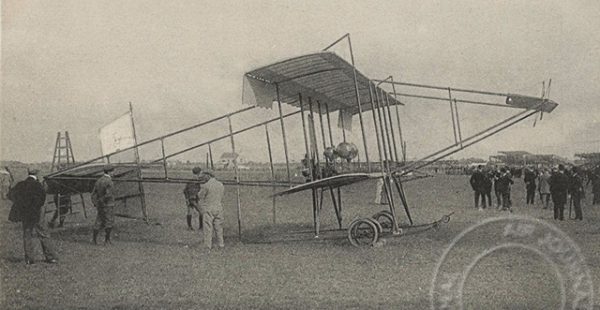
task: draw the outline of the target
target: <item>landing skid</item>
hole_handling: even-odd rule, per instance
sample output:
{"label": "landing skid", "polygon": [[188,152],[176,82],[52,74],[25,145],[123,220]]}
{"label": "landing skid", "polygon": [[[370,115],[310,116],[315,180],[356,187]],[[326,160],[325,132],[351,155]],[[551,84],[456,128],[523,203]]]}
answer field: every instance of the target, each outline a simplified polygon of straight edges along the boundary
{"label": "landing skid", "polygon": [[391,212],[386,210],[375,214],[370,218],[363,218],[352,221],[347,231],[347,235],[350,242],[354,247],[372,246],[376,246],[380,240],[384,235],[395,237],[424,232],[432,229],[437,231],[442,223],[448,223],[454,212],[448,214],[441,217],[439,220],[429,223],[417,225],[401,226],[399,233],[394,233],[393,226],[393,218]]}

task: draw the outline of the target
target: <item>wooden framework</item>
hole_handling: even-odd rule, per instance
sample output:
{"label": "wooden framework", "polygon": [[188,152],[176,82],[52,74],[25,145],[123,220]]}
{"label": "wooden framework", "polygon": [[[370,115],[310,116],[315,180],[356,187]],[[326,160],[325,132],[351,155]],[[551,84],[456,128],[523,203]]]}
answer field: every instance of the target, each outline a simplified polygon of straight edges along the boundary
{"label": "wooden framework", "polygon": [[[82,192],[72,191],[63,191],[65,192],[56,193],[51,203],[54,204],[55,209],[46,211],[46,213],[55,212],[53,219],[58,219],[62,227],[62,223],[67,215],[71,215],[77,213],[73,211],[73,206],[79,204],[82,206],[82,210],[85,218],[87,218],[87,212]],[[53,156],[51,171],[57,171],[74,165],[76,163],[68,130],[63,133],[59,131],[57,134]],[[79,196],[80,201],[74,203],[72,199],[73,194]],[[66,210],[66,213],[61,213]]]}

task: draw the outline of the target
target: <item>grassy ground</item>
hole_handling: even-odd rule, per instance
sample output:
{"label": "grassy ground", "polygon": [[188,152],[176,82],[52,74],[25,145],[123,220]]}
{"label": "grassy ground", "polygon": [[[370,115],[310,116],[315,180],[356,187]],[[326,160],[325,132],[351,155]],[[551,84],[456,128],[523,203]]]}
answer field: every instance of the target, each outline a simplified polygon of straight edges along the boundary
{"label": "grassy ground", "polygon": [[[472,207],[472,196],[466,176],[441,176],[408,183],[406,188],[413,218],[418,223],[430,222],[450,212],[455,212],[451,221],[439,230],[400,237],[388,237],[383,247],[360,249],[350,246],[343,232],[325,232],[319,240],[312,239],[312,233],[298,233],[312,228],[312,215],[309,192],[278,199],[274,224],[270,188],[241,188],[243,244],[237,237],[236,189],[228,186],[225,201],[225,222],[226,248],[208,253],[202,246],[200,233],[186,230],[182,185],[146,185],[150,217],[161,224],[147,225],[141,221],[117,219],[113,246],[95,246],[90,243],[94,209],[86,220],[81,214],[68,217],[66,227],[51,231],[61,257],[58,265],[40,263],[29,266],[24,264],[20,226],[3,220],[0,229],[2,245],[0,251],[1,282],[0,308],[34,308],[65,309],[82,308],[105,309],[302,308],[384,308],[429,309],[429,291],[435,266],[450,241],[461,231],[485,218],[505,214],[495,210],[478,211]],[[558,282],[549,265],[534,253],[518,250],[496,252],[478,264],[465,286],[464,300],[467,308],[541,309],[556,308],[560,301]],[[556,225],[574,239],[582,250],[596,285],[600,285],[600,251],[599,206],[589,206],[589,197],[584,209],[585,221],[563,221]],[[370,204],[374,197],[375,182],[365,182],[344,188],[344,225],[356,217],[374,214],[382,208]],[[524,205],[524,185],[518,179],[513,191],[516,213],[552,221],[552,211]],[[332,205],[326,200],[323,208],[322,227],[327,230],[337,227]],[[461,244],[460,251],[466,256],[475,256],[485,248],[475,237],[471,243]],[[0,217],[6,220],[9,209],[4,202],[0,209]],[[398,214],[406,221],[403,213]]]}

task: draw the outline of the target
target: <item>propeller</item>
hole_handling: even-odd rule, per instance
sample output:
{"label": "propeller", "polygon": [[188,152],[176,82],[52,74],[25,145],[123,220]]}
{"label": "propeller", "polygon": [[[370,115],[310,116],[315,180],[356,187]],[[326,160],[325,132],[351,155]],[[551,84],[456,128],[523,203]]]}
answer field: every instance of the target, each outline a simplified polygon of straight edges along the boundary
{"label": "propeller", "polygon": [[[542,93],[541,95],[542,103],[540,107],[540,116],[539,120],[541,121],[543,118],[543,113],[544,103],[548,100],[550,92],[551,83],[552,79],[549,79],[548,83],[548,87],[546,89],[545,82],[546,81],[542,81]],[[533,127],[535,127],[537,123],[537,118],[535,118],[534,121]]]}
{"label": "propeller", "polygon": [[548,84],[548,86],[546,90],[545,98],[542,104],[542,108],[540,114],[540,122],[543,118],[543,107],[544,103],[548,100],[550,93],[550,91],[552,79],[550,77]]}

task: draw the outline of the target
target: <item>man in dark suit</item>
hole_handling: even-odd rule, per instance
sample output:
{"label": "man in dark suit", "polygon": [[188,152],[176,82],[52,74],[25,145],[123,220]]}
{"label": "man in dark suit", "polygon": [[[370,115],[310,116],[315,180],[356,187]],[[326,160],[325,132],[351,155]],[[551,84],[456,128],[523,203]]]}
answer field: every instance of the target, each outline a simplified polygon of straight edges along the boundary
{"label": "man in dark suit", "polygon": [[527,167],[524,173],[524,181],[526,185],[526,204],[532,204],[533,206],[535,199],[535,195],[536,183],[537,175],[531,167]]}
{"label": "man in dark suit", "polygon": [[474,200],[475,208],[482,210],[479,206],[479,200],[481,196],[483,208],[487,207],[484,194],[485,190],[485,177],[482,170],[482,166],[480,164],[476,169],[471,176],[470,181],[471,186],[474,192]]}
{"label": "man in dark suit", "polygon": [[583,179],[579,172],[578,167],[573,167],[572,170],[572,175],[571,175],[569,192],[571,193],[572,200],[575,213],[575,220],[583,220],[581,205],[581,201],[584,195],[584,190]]}
{"label": "man in dark suit", "polygon": [[493,171],[489,170],[490,171],[483,171],[484,177],[484,187],[483,185],[484,190],[483,195],[484,204],[487,198],[488,205],[491,209],[493,205],[492,203],[491,194],[491,193],[493,185],[493,181],[494,175]]}
{"label": "man in dark suit", "polygon": [[40,241],[47,263],[57,263],[57,258],[48,232],[45,226],[46,224],[43,218],[43,208],[46,198],[46,194],[44,188],[37,178],[38,170],[30,169],[28,172],[28,177],[23,181],[17,183],[10,193],[10,198],[14,204],[13,208],[18,208],[23,230],[23,238],[26,264],[34,264],[34,245],[32,239],[37,237]]}
{"label": "man in dark suit", "polygon": [[564,220],[564,207],[567,201],[567,195],[570,181],[568,176],[565,173],[565,167],[561,164],[560,164],[557,171],[550,178],[550,190],[554,206],[554,220]]}
{"label": "man in dark suit", "polygon": [[502,202],[502,210],[505,211],[507,210],[512,213],[511,189],[511,185],[515,183],[512,179],[512,176],[509,171],[506,167],[502,167],[500,171],[500,175],[496,182],[497,190],[500,194]]}

